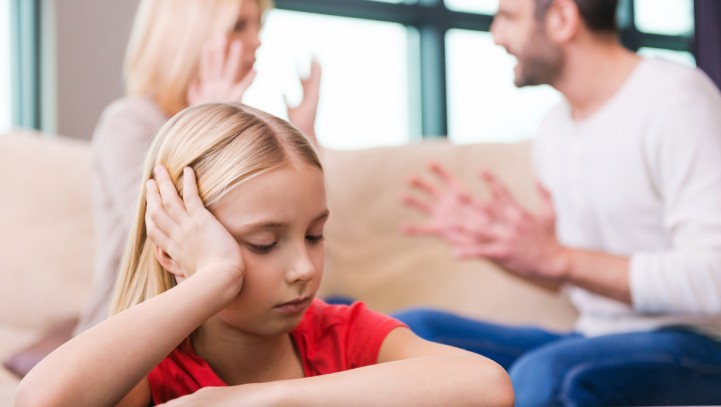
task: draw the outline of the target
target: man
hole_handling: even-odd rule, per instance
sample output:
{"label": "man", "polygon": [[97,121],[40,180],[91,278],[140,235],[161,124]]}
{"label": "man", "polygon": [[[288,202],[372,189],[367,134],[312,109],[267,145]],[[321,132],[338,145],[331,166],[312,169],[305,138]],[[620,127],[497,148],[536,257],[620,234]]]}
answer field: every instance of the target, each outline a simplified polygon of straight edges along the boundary
{"label": "man", "polygon": [[431,166],[441,185],[417,178],[410,183],[426,197],[407,195],[404,202],[428,215],[426,223],[405,226],[406,233],[437,235],[448,242],[455,256],[488,258],[515,275],[565,287],[580,315],[573,334],[559,334],[531,328],[507,327],[473,321],[436,311],[416,310],[396,315],[422,336],[482,353],[509,369],[518,405],[628,405],[721,403],[721,130],[721,96],[709,79],[698,70],[666,62],[640,58],[620,45],[615,22],[616,0],[501,0],[491,30],[496,42],[519,60],[514,69],[516,86],[551,84],[565,99],[547,115],[534,142],[534,159],[542,204],[536,213],[523,209],[491,173],[482,175],[491,193],[486,203],[470,195],[460,183],[439,166]]}

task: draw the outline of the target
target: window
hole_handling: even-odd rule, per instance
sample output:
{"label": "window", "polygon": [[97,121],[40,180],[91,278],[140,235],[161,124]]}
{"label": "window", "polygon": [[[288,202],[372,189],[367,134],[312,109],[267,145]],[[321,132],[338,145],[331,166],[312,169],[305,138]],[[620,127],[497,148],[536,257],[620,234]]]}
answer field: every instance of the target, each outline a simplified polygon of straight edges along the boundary
{"label": "window", "polygon": [[338,149],[362,148],[380,145],[397,145],[409,142],[411,109],[409,94],[408,29],[400,24],[289,11],[275,9],[267,14],[262,35],[262,47],[258,49],[257,78],[244,99],[247,103],[282,117],[287,115],[283,95],[287,97],[291,106],[299,103],[302,93],[298,75],[307,73],[312,55],[322,64],[322,77],[320,103],[316,123],[316,130],[320,143],[328,147]]}
{"label": "window", "polygon": [[494,44],[490,33],[464,30],[449,30],[446,38],[447,50],[448,103],[449,139],[456,143],[463,143],[484,141],[491,142],[512,142],[531,138],[540,124],[542,118],[549,109],[560,100],[559,94],[549,86],[525,87],[518,90],[513,83],[513,68],[516,60],[506,53],[504,49]]}
{"label": "window", "polygon": [[634,18],[635,25],[640,32],[670,35],[683,35],[687,36],[693,33],[694,26],[693,3],[691,0],[634,0],[635,9]]}
{"label": "window", "polygon": [[[643,46],[638,49],[639,54],[648,57],[661,58],[693,66],[696,64],[694,55],[690,52],[690,39],[694,32],[694,13],[692,0],[634,0],[634,26],[640,32],[645,34],[666,36],[667,44],[661,43],[647,46]],[[686,39],[686,43],[673,44],[669,40],[674,39]]]}
{"label": "window", "polygon": [[[323,65],[323,82],[317,129],[321,143],[337,148],[353,148],[403,143],[422,135],[448,135],[453,142],[511,142],[531,138],[547,110],[560,99],[560,95],[548,86],[517,89],[513,84],[512,66],[516,61],[494,44],[488,31],[499,0],[276,0],[277,10],[272,11],[268,18],[263,46],[259,52],[259,74],[265,63],[288,69],[288,80],[275,91],[263,95],[287,93],[297,100],[298,90],[292,71],[308,64],[309,53],[316,53]],[[693,24],[693,0],[619,0],[619,19],[622,40],[627,47],[646,55],[671,59],[694,65],[692,50]],[[281,38],[294,43],[290,50],[281,51]],[[283,105],[276,103],[274,113],[283,114]]]}
{"label": "window", "polygon": [[498,7],[498,0],[445,0],[446,6],[450,9],[458,11],[470,12],[488,14],[496,14]]}
{"label": "window", "polygon": [[11,36],[10,27],[10,0],[0,0],[0,132],[5,132],[10,128],[11,122],[11,110],[10,103],[11,97],[10,64],[11,60],[10,53],[10,40]]}

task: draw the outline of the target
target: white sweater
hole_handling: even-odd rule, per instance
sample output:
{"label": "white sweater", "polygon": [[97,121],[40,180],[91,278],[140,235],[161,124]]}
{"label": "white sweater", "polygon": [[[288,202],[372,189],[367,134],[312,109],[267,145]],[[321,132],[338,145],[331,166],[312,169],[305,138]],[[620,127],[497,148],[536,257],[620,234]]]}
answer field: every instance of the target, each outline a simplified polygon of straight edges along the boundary
{"label": "white sweater", "polygon": [[611,100],[590,118],[574,122],[567,103],[563,102],[546,116],[534,145],[534,158],[538,177],[552,192],[557,215],[557,232],[559,240],[567,246],[601,251],[630,257],[630,277],[632,306],[597,295],[577,287],[569,287],[570,298],[581,314],[575,329],[588,336],[651,329],[663,326],[685,325],[715,337],[721,337],[721,95],[712,82],[699,70],[659,60],[643,60],[636,68],[622,88]]}

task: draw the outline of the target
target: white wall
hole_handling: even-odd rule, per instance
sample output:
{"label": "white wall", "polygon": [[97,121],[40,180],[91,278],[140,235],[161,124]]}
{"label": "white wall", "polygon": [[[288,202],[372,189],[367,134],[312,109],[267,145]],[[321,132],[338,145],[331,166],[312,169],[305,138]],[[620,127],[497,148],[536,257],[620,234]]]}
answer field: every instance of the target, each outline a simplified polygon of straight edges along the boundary
{"label": "white wall", "polygon": [[43,70],[47,82],[44,99],[44,124],[45,130],[72,137],[89,139],[99,115],[107,104],[123,94],[122,62],[138,0],[43,0],[43,24],[46,49]]}

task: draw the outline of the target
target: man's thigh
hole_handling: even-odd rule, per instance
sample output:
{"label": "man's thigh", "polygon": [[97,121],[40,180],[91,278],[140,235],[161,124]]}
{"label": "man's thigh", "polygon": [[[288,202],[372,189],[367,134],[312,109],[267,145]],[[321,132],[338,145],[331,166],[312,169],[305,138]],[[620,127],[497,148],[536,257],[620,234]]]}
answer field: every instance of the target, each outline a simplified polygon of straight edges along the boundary
{"label": "man's thigh", "polygon": [[638,405],[721,404],[721,343],[685,330],[665,329],[659,331],[610,335],[591,338],[578,337],[563,339],[539,348],[521,357],[511,368],[510,373],[514,386],[518,406],[543,405],[593,406]]}
{"label": "man's thigh", "polygon": [[507,369],[521,356],[531,350],[568,336],[531,327],[516,327],[484,322],[433,309],[412,309],[391,315],[405,323],[417,335],[427,340],[461,348],[488,357]]}

